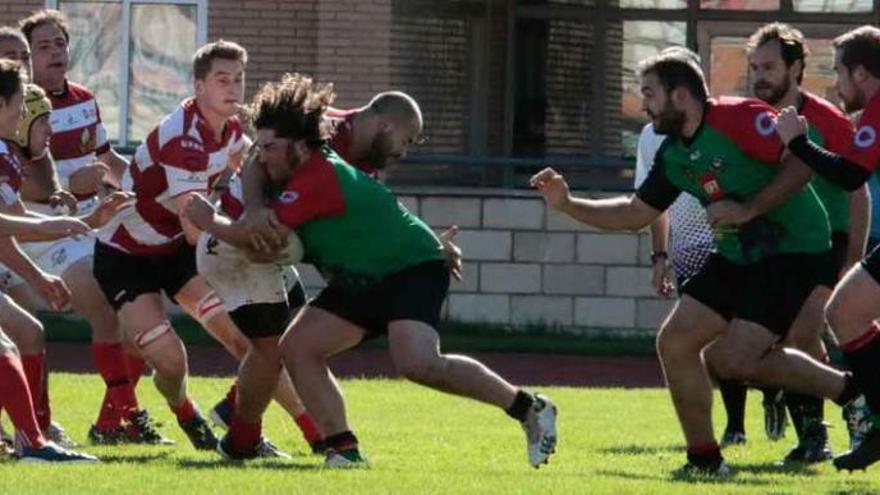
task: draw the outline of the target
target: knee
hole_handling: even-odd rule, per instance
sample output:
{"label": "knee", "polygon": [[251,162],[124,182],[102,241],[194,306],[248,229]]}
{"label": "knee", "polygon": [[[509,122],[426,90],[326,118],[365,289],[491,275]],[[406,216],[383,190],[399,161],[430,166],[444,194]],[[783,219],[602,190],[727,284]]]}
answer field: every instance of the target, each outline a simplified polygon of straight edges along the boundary
{"label": "knee", "polygon": [[321,353],[316,347],[311,344],[310,340],[299,332],[291,331],[287,331],[280,339],[278,345],[280,356],[287,363],[295,364],[315,360],[321,358]]}
{"label": "knee", "polygon": [[750,379],[754,374],[757,364],[754,360],[741,355],[733,350],[725,350],[718,346],[713,346],[706,350],[704,357],[708,368],[712,370],[712,374],[719,379],[739,381],[744,381]]}
{"label": "knee", "polygon": [[834,332],[839,332],[841,328],[845,328],[847,321],[851,320],[851,315],[847,315],[845,308],[844,298],[835,293],[835,294],[827,303],[824,310],[824,315],[825,319]]}
{"label": "knee", "polygon": [[406,356],[395,356],[394,361],[395,367],[400,375],[409,380],[418,383],[434,383],[442,373],[443,367],[443,358],[438,354],[426,356],[404,355]]}
{"label": "knee", "polygon": [[20,351],[24,354],[32,354],[42,352],[45,348],[45,338],[43,325],[39,321],[33,320],[22,323],[22,330],[19,335],[20,335],[19,341],[16,343]]}
{"label": "knee", "polygon": [[672,360],[689,353],[698,354],[700,349],[693,349],[688,334],[688,328],[678,320],[668,320],[662,324],[660,329],[656,338],[656,348],[658,356],[664,362]]}

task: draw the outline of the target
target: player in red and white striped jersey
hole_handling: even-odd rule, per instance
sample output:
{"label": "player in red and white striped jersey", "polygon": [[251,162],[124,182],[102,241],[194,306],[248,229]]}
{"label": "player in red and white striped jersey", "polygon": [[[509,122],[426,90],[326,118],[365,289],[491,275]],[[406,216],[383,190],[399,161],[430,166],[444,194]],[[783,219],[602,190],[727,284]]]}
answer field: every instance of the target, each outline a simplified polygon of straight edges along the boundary
{"label": "player in red and white striped jersey", "polygon": [[[33,41],[35,65],[27,56],[22,61],[27,67],[36,66],[30,71],[43,87],[56,94],[41,99],[29,96],[27,119],[19,133],[19,142],[25,155],[25,165],[28,169],[22,189],[22,198],[30,210],[52,215],[74,209],[84,212],[92,210],[97,202],[98,185],[80,195],[81,202],[65,189],[74,186],[82,193],[82,178],[97,172],[101,175],[106,173],[107,165],[90,165],[98,154],[119,168],[124,163],[103,141],[99,149],[95,140],[84,140],[79,148],[79,162],[85,165],[72,185],[67,172],[62,186],[55,169],[54,152],[64,170],[72,171],[65,160],[71,154],[58,146],[71,141],[74,124],[83,126],[75,131],[80,138],[103,133],[96,101],[86,90],[66,81],[69,35],[64,17],[56,11],[40,11],[20,21],[22,27],[19,54],[28,55],[28,38]],[[89,431],[90,440],[97,443],[117,443],[121,441],[147,441],[157,438],[146,420],[137,425],[133,423],[124,426],[120,411],[133,407],[136,402],[134,390],[145,369],[145,363],[133,347],[124,348],[120,323],[115,312],[100,290],[92,272],[94,239],[91,235],[51,242],[23,244],[23,249],[45,270],[64,279],[73,291],[72,308],[87,320],[92,331],[92,356],[107,388],[95,425]],[[11,277],[9,281],[9,294],[27,308],[35,307],[19,278]],[[75,97],[83,102],[65,110],[61,107]],[[82,114],[73,115],[74,108],[78,108]],[[54,128],[55,133],[51,140],[51,153],[49,137]],[[54,90],[58,88],[66,89],[60,93]],[[51,100],[55,100],[55,112]]]}
{"label": "player in red and white striped jersey", "polygon": [[180,213],[190,194],[209,194],[213,183],[232,161],[240,160],[243,146],[242,129],[236,115],[243,98],[246,51],[238,45],[221,40],[204,46],[197,51],[193,60],[195,96],[185,101],[154,128],[137,150],[128,171],[136,198],[134,206],[115,219],[100,233],[95,248],[94,275],[145,358],[156,369],[155,382],[195,447],[199,449],[215,449],[216,438],[188,395],[186,388],[186,351],[167,318],[161,297],[163,291],[215,335],[235,331],[221,301],[207,283],[197,275],[193,245],[198,241],[199,232]]}

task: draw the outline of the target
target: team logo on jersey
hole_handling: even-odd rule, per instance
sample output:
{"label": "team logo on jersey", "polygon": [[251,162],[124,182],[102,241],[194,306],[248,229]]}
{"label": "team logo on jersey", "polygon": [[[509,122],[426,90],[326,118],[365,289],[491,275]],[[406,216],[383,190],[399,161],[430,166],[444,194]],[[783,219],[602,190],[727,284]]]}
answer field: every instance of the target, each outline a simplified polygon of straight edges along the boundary
{"label": "team logo on jersey", "polygon": [[854,137],[854,141],[855,145],[861,148],[868,148],[876,142],[877,136],[876,130],[871,125],[864,125],[858,129]]}
{"label": "team logo on jersey", "polygon": [[93,136],[88,127],[85,127],[80,137],[80,152],[85,153],[92,151],[95,147]]}
{"label": "team logo on jersey", "polygon": [[772,113],[769,111],[765,111],[756,116],[755,123],[755,128],[759,135],[766,137],[774,133],[775,131],[775,122]]}
{"label": "team logo on jersey", "polygon": [[279,199],[281,203],[288,204],[295,202],[299,199],[299,194],[295,191],[285,191],[280,195]]}
{"label": "team logo on jersey", "polygon": [[712,160],[711,164],[710,165],[713,170],[717,173],[722,171],[724,167],[724,163],[722,157],[720,156],[715,156]]}
{"label": "team logo on jersey", "polygon": [[701,158],[701,154],[700,150],[694,150],[694,151],[690,153],[689,158],[691,161],[695,161],[700,159]]}
{"label": "team logo on jersey", "polygon": [[203,144],[197,140],[187,136],[180,137],[180,147],[184,150],[191,150],[199,152],[204,154],[205,150]]}
{"label": "team logo on jersey", "polygon": [[704,193],[712,200],[719,200],[725,196],[720,184],[714,174],[708,173],[701,176],[700,181]]}

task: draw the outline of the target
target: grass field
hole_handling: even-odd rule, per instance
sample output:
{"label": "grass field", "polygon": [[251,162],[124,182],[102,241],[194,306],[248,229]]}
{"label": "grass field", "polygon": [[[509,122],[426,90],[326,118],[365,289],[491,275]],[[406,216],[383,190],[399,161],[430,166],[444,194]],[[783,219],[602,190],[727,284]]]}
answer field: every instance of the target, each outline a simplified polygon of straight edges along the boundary
{"label": "grass field", "polygon": [[[534,471],[526,462],[524,438],[519,426],[495,409],[431,391],[402,381],[358,380],[344,382],[351,417],[372,469],[347,472],[321,470],[321,459],[307,454],[295,426],[273,404],[264,423],[269,437],[294,456],[293,461],[257,461],[244,464],[226,464],[211,453],[198,453],[189,446],[148,380],[138,388],[142,401],[164,425],[163,431],[179,443],[173,447],[88,447],[83,449],[103,457],[102,465],[53,467],[18,464],[10,460],[0,461],[0,494],[30,493],[196,494],[281,493],[498,493],[607,494],[636,493],[669,494],[743,493],[880,493],[880,468],[852,475],[836,473],[830,465],[787,471],[772,464],[790,447],[791,439],[772,444],[764,439],[759,393],[750,394],[748,425],[751,444],[725,451],[736,473],[730,479],[712,482],[682,479],[673,474],[684,462],[680,435],[666,391],[659,389],[631,390],[555,388],[542,389],[557,401],[560,411],[558,452],[549,465]],[[98,406],[102,384],[96,375],[53,374],[51,383],[54,414],[77,440],[82,440]],[[228,385],[227,379],[193,378],[191,393],[204,410],[210,407]],[[835,406],[828,406],[834,446],[844,446],[845,431]]]}

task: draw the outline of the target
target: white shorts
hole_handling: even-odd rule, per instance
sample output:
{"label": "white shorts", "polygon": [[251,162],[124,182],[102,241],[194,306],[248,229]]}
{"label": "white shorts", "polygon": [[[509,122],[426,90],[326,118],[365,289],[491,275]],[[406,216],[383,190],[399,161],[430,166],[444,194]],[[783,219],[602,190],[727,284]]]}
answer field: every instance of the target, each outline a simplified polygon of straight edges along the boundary
{"label": "white shorts", "polygon": [[[52,275],[60,277],[74,264],[82,259],[93,255],[94,251],[95,237],[91,233],[47,242],[32,242],[19,244],[22,249],[32,261],[44,271]],[[1,265],[2,269],[0,273],[0,288],[8,288],[23,284],[24,280],[16,274],[10,271],[5,266]]]}
{"label": "white shorts", "polygon": [[288,282],[292,286],[299,279],[294,268],[289,266],[254,263],[247,259],[242,251],[206,233],[202,233],[196,248],[196,261],[199,274],[203,276],[224,302],[227,311],[231,312],[244,305],[263,303],[278,303],[287,301]]}

